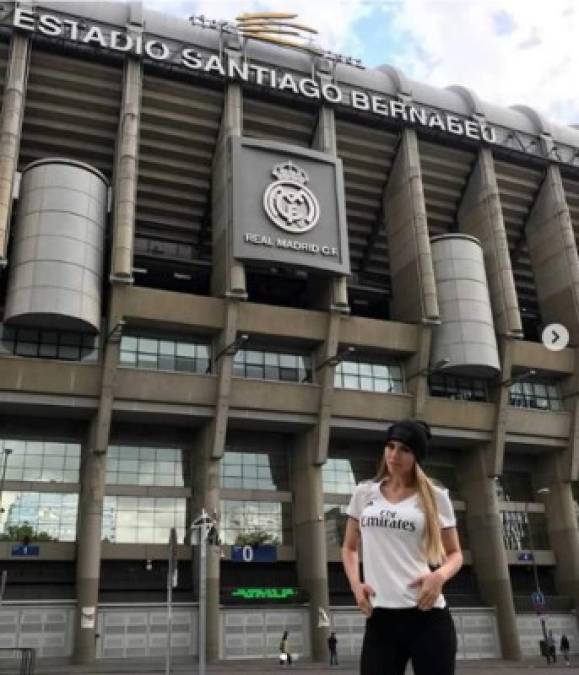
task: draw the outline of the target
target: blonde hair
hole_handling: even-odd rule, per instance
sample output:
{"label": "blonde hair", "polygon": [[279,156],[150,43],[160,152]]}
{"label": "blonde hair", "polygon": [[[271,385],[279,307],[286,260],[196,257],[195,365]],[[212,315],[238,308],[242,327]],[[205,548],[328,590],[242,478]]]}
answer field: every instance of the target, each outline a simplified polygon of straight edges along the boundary
{"label": "blonde hair", "polygon": [[[442,541],[438,509],[433,482],[429,478],[416,461],[414,467],[414,481],[417,491],[419,502],[425,515],[425,526],[423,542],[423,548],[429,564],[436,566],[441,564],[446,557],[446,553]],[[390,476],[384,455],[379,466],[375,481],[381,482]]]}

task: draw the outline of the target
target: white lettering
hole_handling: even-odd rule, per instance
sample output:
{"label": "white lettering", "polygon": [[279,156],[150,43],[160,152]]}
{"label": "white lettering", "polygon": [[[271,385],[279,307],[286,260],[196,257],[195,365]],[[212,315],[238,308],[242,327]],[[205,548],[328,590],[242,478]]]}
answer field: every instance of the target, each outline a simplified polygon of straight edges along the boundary
{"label": "white lettering", "polygon": [[106,45],[105,39],[101,30],[98,26],[91,26],[87,32],[83,37],[81,41],[86,44],[96,43],[102,47],[105,47]]}
{"label": "white lettering", "polygon": [[409,119],[412,123],[418,123],[426,126],[428,122],[427,117],[427,111],[423,108],[418,109],[412,106],[408,109]]}
{"label": "white lettering", "polygon": [[269,72],[269,85],[270,87],[275,89],[278,85],[277,84],[277,73],[275,69],[271,69]]}
{"label": "white lettering", "polygon": [[228,76],[231,78],[238,78],[246,82],[248,81],[249,73],[248,68],[248,64],[245,60],[241,64],[234,60],[231,57],[228,61]]}
{"label": "white lettering", "polygon": [[63,19],[62,22],[63,26],[65,26],[69,28],[70,39],[74,41],[78,40],[78,22],[73,20],[67,19]]}
{"label": "white lettering", "polygon": [[371,99],[372,105],[372,111],[376,113],[381,115],[388,116],[388,106],[386,100],[380,96],[372,95]]}
{"label": "white lettering", "polygon": [[352,90],[350,93],[352,107],[363,110],[369,110],[370,107],[368,95],[364,92],[356,90]]}
{"label": "white lettering", "polygon": [[263,67],[254,65],[253,64],[249,67],[255,72],[255,80],[256,84],[261,85],[264,83],[264,79],[265,75],[269,72],[268,69]]}
{"label": "white lettering", "polygon": [[300,92],[305,96],[311,98],[320,98],[320,93],[318,84],[313,80],[308,78],[304,78],[299,80],[298,84]]}
{"label": "white lettering", "polygon": [[290,239],[286,239],[278,238],[276,242],[276,247],[281,248],[287,249],[291,249],[298,252],[303,251],[314,255],[320,253],[320,246],[314,243],[302,242]]}
{"label": "white lettering", "polygon": [[279,90],[283,91],[284,90],[290,90],[297,94],[298,92],[298,88],[296,83],[291,74],[285,73],[282,77],[278,85]]}
{"label": "white lettering", "polygon": [[225,72],[218,56],[216,55],[211,55],[207,61],[203,69],[207,72],[214,71],[225,77]]}
{"label": "white lettering", "polygon": [[261,234],[251,233],[245,233],[244,238],[245,242],[250,244],[261,245],[272,247],[275,246],[270,236]]}
{"label": "white lettering", "polygon": [[338,251],[336,247],[323,246],[321,248],[321,252],[323,256],[337,257],[338,253]]}
{"label": "white lettering", "polygon": [[195,49],[190,48],[186,48],[182,50],[181,59],[181,64],[188,68],[193,69],[198,69],[202,68],[203,64],[199,54]]}
{"label": "white lettering", "polygon": [[[155,60],[165,60],[170,56],[170,52],[166,44],[158,40],[148,40],[145,45],[145,51],[147,55],[151,58]],[[222,73],[224,76],[225,74],[223,71]]]}
{"label": "white lettering", "polygon": [[442,120],[440,115],[437,113],[431,113],[430,117],[428,121],[428,126],[432,128],[436,127],[444,131],[445,131],[445,128]]}
{"label": "white lettering", "polygon": [[470,120],[465,120],[464,123],[466,136],[475,139],[480,140],[480,127],[474,122]]}
{"label": "white lettering", "polygon": [[13,26],[21,28],[28,30],[34,31],[35,27],[35,21],[33,12],[22,8],[17,6],[15,9],[14,15]]}
{"label": "white lettering", "polygon": [[324,83],[322,86],[322,94],[323,98],[329,102],[333,103],[337,103],[341,102],[342,98],[342,93],[340,88],[333,84],[329,83]]}
{"label": "white lettering", "polygon": [[494,127],[489,127],[486,125],[482,125],[481,128],[482,139],[489,143],[497,143],[496,131]]}
{"label": "white lettering", "polygon": [[110,47],[115,50],[123,52],[127,52],[131,50],[133,46],[133,40],[131,36],[126,33],[118,31],[111,31],[111,38]]}
{"label": "white lettering", "polygon": [[61,35],[62,31],[62,23],[57,17],[50,15],[41,15],[39,22],[38,29],[42,34],[53,36],[57,36]]}
{"label": "white lettering", "polygon": [[447,124],[447,128],[449,132],[459,135],[464,135],[464,129],[462,125],[461,120],[455,116],[451,115],[447,115],[446,118]]}
{"label": "white lettering", "polygon": [[402,119],[407,120],[406,107],[404,103],[394,100],[390,100],[390,113],[393,118],[399,117]]}

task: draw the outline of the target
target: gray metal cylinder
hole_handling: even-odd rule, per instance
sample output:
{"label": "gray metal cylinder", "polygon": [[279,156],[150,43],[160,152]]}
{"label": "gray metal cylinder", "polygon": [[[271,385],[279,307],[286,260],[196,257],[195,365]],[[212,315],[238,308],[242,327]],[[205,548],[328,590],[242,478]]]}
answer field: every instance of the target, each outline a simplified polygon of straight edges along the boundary
{"label": "gray metal cylinder", "polygon": [[99,171],[88,165],[65,159],[52,158],[38,161],[27,166],[22,174],[19,202],[15,220],[13,250],[9,261],[10,272],[4,321],[12,324],[88,332],[98,332],[100,325],[104,244],[107,210],[107,180]]}
{"label": "gray metal cylinder", "polygon": [[462,234],[446,234],[431,238],[431,244],[441,321],[441,325],[434,327],[431,351],[431,365],[447,361],[441,371],[451,374],[487,378],[494,377],[501,370],[482,249],[478,240],[474,237]]}

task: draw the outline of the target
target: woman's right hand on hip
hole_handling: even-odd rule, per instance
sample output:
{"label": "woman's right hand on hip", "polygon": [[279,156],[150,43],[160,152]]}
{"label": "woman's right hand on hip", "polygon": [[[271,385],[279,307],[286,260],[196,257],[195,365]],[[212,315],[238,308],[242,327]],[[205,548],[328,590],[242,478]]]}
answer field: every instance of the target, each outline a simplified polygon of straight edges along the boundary
{"label": "woman's right hand on hip", "polygon": [[359,583],[353,590],[357,605],[362,612],[366,617],[370,617],[372,613],[373,609],[371,602],[371,598],[376,595],[374,589],[369,584]]}

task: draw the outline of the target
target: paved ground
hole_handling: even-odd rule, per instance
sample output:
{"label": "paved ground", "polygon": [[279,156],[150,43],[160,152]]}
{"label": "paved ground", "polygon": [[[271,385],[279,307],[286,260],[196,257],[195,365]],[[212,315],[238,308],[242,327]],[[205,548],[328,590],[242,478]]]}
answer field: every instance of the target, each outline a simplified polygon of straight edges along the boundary
{"label": "paved ground", "polygon": [[[276,663],[260,661],[229,661],[207,666],[207,675],[235,675],[242,672],[248,675],[255,673],[262,675],[280,675],[289,671],[301,675],[329,675],[333,672],[337,675],[358,675],[357,663],[352,662],[331,667],[326,664],[299,662],[289,667],[285,666],[281,667]],[[63,661],[48,661],[44,660],[37,663],[34,675],[125,675],[129,673],[148,675],[164,675],[164,662],[145,660],[131,660],[99,662],[94,666],[81,666],[71,665]],[[555,665],[546,666],[544,661],[532,660],[521,662],[491,661],[480,661],[458,662],[457,675],[521,675],[526,672],[535,675],[546,675],[555,671],[561,671],[579,675],[579,657],[576,657],[570,668],[559,662]],[[196,664],[180,662],[174,665],[171,672],[177,675],[186,673],[197,675],[198,669]],[[16,673],[18,669],[10,668],[3,664],[0,668],[0,673]],[[406,675],[413,675],[410,667]]]}

